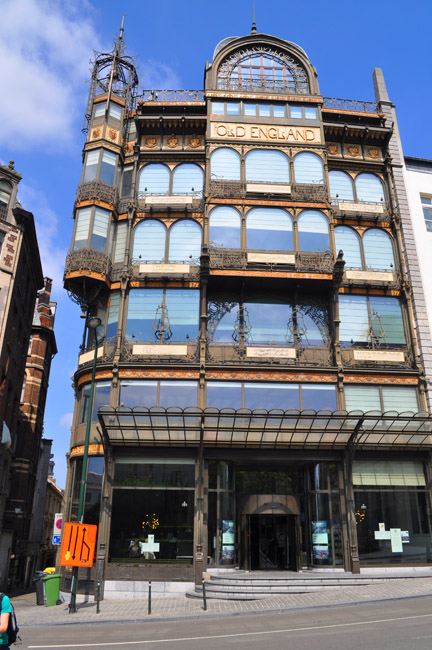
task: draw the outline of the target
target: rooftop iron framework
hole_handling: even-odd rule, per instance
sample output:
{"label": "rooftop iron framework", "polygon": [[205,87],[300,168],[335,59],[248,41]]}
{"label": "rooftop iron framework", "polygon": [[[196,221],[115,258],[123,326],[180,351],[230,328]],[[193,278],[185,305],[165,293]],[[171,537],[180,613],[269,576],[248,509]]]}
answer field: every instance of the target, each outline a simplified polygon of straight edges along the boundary
{"label": "rooftop iron framework", "polygon": [[122,446],[166,446],[185,447],[202,445],[206,447],[250,448],[345,449],[355,444],[356,448],[374,449],[381,448],[401,449],[406,448],[432,448],[432,416],[425,412],[369,411],[365,413],[357,410],[348,412],[344,410],[331,411],[262,409],[252,410],[247,409],[187,408],[171,407],[166,409],[158,407],[104,407],[99,408],[98,415],[105,443],[113,447]]}

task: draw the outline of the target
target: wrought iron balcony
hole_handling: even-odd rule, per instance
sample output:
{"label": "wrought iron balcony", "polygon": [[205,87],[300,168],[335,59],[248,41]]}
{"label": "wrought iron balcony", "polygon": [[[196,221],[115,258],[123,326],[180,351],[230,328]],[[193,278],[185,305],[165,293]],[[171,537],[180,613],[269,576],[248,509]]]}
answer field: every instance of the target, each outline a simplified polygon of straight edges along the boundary
{"label": "wrought iron balcony", "polygon": [[328,200],[327,187],[323,184],[291,184],[291,196],[292,200],[298,201],[311,202],[327,202]]}
{"label": "wrought iron balcony", "polygon": [[[259,269],[274,270],[286,267],[299,272],[310,272],[332,274],[334,267],[334,262],[333,257],[330,252],[310,252],[284,253],[269,251],[261,251],[262,256],[262,260],[258,261],[248,261],[248,251],[228,249],[210,249],[210,268],[215,269]],[[288,258],[292,257],[293,262],[283,261],[284,257]]]}
{"label": "wrought iron balcony", "polygon": [[[259,352],[254,357],[253,347],[247,345],[242,349],[236,344],[215,344],[211,343],[208,347],[207,356],[207,362],[215,364],[232,365],[262,365],[302,367],[331,367],[334,365],[332,361],[333,357],[332,353],[329,347],[310,347],[297,349],[279,346],[265,346],[258,348]],[[284,351],[289,351],[293,353],[284,355]]]}
{"label": "wrought iron balcony", "polygon": [[210,198],[244,198],[246,194],[246,183],[239,181],[218,180],[213,179],[209,182],[208,193]]}
{"label": "wrought iron balcony", "polygon": [[376,203],[339,201],[338,199],[333,199],[331,207],[333,216],[337,218],[341,218],[345,220],[356,220],[360,219],[380,222],[389,220],[391,215],[387,203],[383,202]]}
{"label": "wrought iron balcony", "polygon": [[411,351],[407,348],[397,348],[382,344],[374,348],[372,346],[368,347],[354,347],[342,350],[342,362],[344,367],[359,368],[370,368],[385,367],[393,369],[405,369],[414,367],[414,359]]}
{"label": "wrought iron balcony", "polygon": [[117,207],[118,197],[118,189],[99,180],[94,180],[87,183],[83,183],[78,187],[75,200],[75,204],[82,201],[99,200],[108,203],[114,207]]}
{"label": "wrought iron balcony", "polygon": [[83,249],[79,250],[70,250],[66,258],[64,275],[65,277],[72,272],[90,272],[97,273],[109,279],[111,278],[112,268],[112,263],[108,256],[102,252],[90,249]]}
{"label": "wrought iron balcony", "polygon": [[378,107],[377,103],[356,100],[335,98],[323,97],[323,108],[349,111],[352,112],[359,112],[378,113]]}
{"label": "wrought iron balcony", "polygon": [[120,357],[120,362],[127,362],[154,365],[155,361],[159,364],[185,364],[198,363],[199,359],[199,347],[197,343],[159,344],[157,342],[149,343],[131,342],[130,340],[123,343],[121,348]]}
{"label": "wrought iron balcony", "polygon": [[309,89],[307,81],[292,81],[288,82],[270,79],[263,77],[257,78],[241,79],[225,78],[218,78],[218,90],[233,92],[275,93],[293,95],[305,95],[309,94]]}
{"label": "wrought iron balcony", "polygon": [[204,91],[202,90],[144,90],[142,94],[136,97],[136,104],[138,105],[142,102],[163,102],[165,103],[170,102],[174,103],[187,102],[205,102]]}

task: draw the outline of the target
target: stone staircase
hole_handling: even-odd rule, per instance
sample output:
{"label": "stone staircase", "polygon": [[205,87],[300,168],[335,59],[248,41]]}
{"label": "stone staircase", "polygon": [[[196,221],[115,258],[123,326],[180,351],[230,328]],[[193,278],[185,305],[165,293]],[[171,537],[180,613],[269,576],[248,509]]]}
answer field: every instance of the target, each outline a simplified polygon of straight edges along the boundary
{"label": "stone staircase", "polygon": [[[400,579],[414,580],[416,578],[432,577],[431,571],[427,569],[413,572],[401,570],[397,571],[378,573],[353,574],[342,571],[329,572],[307,571],[296,573],[286,571],[282,572],[257,571],[251,572],[235,571],[218,575],[214,575],[203,581],[207,599],[238,600],[257,600],[282,595],[324,591],[347,587],[360,587]],[[203,586],[196,586],[194,591],[187,592],[186,596],[190,598],[203,598]]]}

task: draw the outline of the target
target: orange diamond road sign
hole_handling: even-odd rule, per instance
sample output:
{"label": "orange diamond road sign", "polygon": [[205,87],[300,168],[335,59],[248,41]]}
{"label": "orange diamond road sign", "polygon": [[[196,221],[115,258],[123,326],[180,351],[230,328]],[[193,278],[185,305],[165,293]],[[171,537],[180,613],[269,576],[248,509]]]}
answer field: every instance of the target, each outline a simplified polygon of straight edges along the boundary
{"label": "orange diamond road sign", "polygon": [[93,566],[96,543],[97,531],[97,525],[82,524],[67,522],[64,527],[60,558],[60,566],[66,566],[91,567]]}

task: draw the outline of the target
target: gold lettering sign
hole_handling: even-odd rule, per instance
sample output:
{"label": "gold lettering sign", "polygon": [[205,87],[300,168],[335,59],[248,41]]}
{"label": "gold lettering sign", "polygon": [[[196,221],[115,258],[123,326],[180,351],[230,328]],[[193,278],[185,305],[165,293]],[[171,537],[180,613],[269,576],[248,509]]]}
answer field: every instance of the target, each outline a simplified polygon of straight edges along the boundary
{"label": "gold lettering sign", "polygon": [[238,124],[218,122],[213,122],[211,125],[210,137],[221,139],[232,139],[285,142],[301,144],[310,143],[321,143],[321,134],[319,128],[307,127],[280,126],[268,125],[242,124]]}

